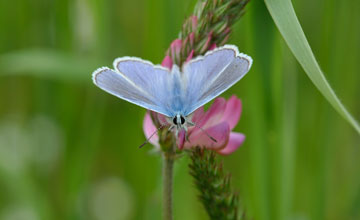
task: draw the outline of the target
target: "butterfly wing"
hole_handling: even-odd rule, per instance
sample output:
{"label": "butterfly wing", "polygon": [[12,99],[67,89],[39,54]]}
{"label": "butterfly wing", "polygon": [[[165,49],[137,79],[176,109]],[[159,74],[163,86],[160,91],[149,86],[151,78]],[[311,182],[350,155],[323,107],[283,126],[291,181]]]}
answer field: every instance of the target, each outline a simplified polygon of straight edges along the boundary
{"label": "butterfly wing", "polygon": [[145,108],[165,115],[171,117],[173,114],[166,105],[171,75],[168,69],[160,66],[156,66],[149,62],[138,58],[128,57],[119,58],[114,61],[114,70],[104,67],[97,70],[93,73],[93,81],[98,87],[109,93],[127,101]]}
{"label": "butterfly wing", "polygon": [[186,90],[184,94],[185,104],[183,110],[184,115],[189,115],[198,108],[210,101],[225,91],[241,79],[249,70],[252,64],[252,58],[239,52],[236,46],[229,45],[225,45],[207,53],[203,56],[197,58],[187,63],[183,66],[183,81],[186,86]]}

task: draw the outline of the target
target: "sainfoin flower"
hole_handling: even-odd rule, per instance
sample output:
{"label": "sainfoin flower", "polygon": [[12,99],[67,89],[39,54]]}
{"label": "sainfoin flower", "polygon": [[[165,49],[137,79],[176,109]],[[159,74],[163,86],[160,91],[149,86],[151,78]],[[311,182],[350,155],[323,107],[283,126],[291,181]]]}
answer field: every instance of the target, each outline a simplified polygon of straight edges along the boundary
{"label": "sainfoin flower", "polygon": [[[217,140],[216,142],[210,139],[205,132],[196,127],[189,127],[188,132],[188,141],[185,141],[184,133],[183,132],[179,134],[177,145],[179,149],[188,149],[197,146],[214,150],[220,154],[226,155],[231,153],[241,146],[245,139],[245,135],[237,132],[232,132],[232,130],[239,121],[242,109],[242,102],[234,95],[227,101],[223,98],[216,98],[207,111],[204,111],[204,107],[201,107],[194,112],[191,120],[198,126],[203,128],[210,136]],[[157,130],[152,120],[149,112],[145,115],[143,127],[146,138],[148,138]],[[148,141],[159,148],[158,138],[157,133]],[[157,120],[165,123],[164,116],[156,113],[155,114],[158,118]]]}

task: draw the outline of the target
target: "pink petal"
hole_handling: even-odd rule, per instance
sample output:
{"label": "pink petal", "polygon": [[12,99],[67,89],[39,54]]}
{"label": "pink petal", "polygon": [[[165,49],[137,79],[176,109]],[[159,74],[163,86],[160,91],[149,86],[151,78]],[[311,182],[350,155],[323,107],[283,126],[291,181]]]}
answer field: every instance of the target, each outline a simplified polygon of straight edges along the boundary
{"label": "pink petal", "polygon": [[[189,121],[190,119],[190,121],[195,123],[196,125],[198,121],[199,122],[201,118],[203,118],[205,114],[203,106],[200,107],[191,114],[188,118]],[[191,135],[193,131],[195,131],[197,128],[193,126],[189,126],[188,129],[188,135]]]}
{"label": "pink petal", "polygon": [[191,51],[187,58],[185,62],[187,62],[191,60],[192,59],[194,54],[194,50],[191,50]]}
{"label": "pink petal", "polygon": [[241,100],[236,97],[234,94],[227,102],[226,104],[226,108],[225,110],[222,118],[221,121],[225,121],[228,122],[231,130],[235,127],[238,122],[239,121],[242,109],[242,105]]}
{"label": "pink petal", "polygon": [[159,113],[152,111],[149,110],[150,116],[153,121],[152,121],[155,127],[158,128],[162,125],[167,125],[169,124],[166,118],[167,117]]}
{"label": "pink petal", "polygon": [[165,115],[158,113],[156,113],[156,117],[158,121],[160,124],[161,125],[168,125],[169,124],[167,120],[167,117]]}
{"label": "pink petal", "polygon": [[222,149],[216,152],[220,153],[219,154],[227,155],[232,153],[240,147],[243,143],[245,139],[245,135],[241,133],[231,132],[230,135],[229,140],[225,148]]}
{"label": "pink petal", "polygon": [[217,47],[216,43],[213,43],[209,48],[209,50],[212,50],[216,48]]}
{"label": "pink petal", "polygon": [[220,120],[222,117],[226,107],[226,101],[225,99],[220,97],[221,98],[216,98],[213,103],[208,110],[207,110],[205,114],[198,122],[194,121],[199,126],[205,129],[221,122]]}
{"label": "pink petal", "polygon": [[196,134],[196,135],[191,134],[189,137],[190,142],[185,142],[185,148],[189,148],[195,146],[205,147],[211,149],[221,149],[225,147],[227,143],[229,138],[230,130],[229,125],[225,122],[224,122],[207,129],[206,130],[207,133],[217,141],[215,142],[207,136],[205,132],[200,131],[202,132]]}
{"label": "pink petal", "polygon": [[170,71],[171,70],[173,63],[171,58],[168,54],[163,60],[161,64],[163,67],[167,67]]}
{"label": "pink petal", "polygon": [[191,121],[193,122],[197,122],[195,123],[199,122],[202,117],[204,117],[205,114],[203,106],[194,111],[194,113],[192,113]]}
{"label": "pink petal", "polygon": [[171,48],[175,50],[180,50],[182,45],[182,40],[180,39],[175,39],[171,44]]}
{"label": "pink petal", "polygon": [[180,39],[175,39],[171,44],[170,46],[173,59],[175,57],[179,57],[179,55],[182,45],[182,40]]}
{"label": "pink petal", "polygon": [[[148,139],[157,129],[154,125],[151,118],[150,114],[147,112],[144,118],[143,125],[143,130],[146,138]],[[160,146],[158,142],[159,138],[156,132],[149,141],[152,144],[157,147],[161,147]]]}
{"label": "pink petal", "polygon": [[181,130],[178,135],[177,140],[177,145],[180,150],[183,149],[185,141],[185,131],[183,130]]}

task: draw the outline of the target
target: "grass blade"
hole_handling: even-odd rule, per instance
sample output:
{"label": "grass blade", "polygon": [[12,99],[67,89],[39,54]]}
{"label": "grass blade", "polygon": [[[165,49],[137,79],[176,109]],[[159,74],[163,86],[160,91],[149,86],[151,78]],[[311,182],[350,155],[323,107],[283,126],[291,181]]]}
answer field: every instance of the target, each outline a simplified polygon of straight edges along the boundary
{"label": "grass blade", "polygon": [[287,44],[294,55],[302,67],[316,87],[341,116],[351,124],[360,135],[360,126],[358,123],[348,111],[338,98],[326,79],[317,62],[303,31],[295,13],[293,6],[290,0],[265,0],[266,5],[274,21]]}

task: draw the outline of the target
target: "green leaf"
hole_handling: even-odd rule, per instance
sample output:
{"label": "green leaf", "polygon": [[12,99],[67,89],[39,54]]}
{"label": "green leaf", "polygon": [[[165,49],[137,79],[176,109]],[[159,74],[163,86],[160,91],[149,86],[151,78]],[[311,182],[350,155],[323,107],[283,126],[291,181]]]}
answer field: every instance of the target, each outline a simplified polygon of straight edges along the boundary
{"label": "green leaf", "polygon": [[360,126],[358,123],[348,111],[338,98],[326,79],[317,62],[303,31],[295,13],[293,6],[290,0],[265,0],[265,3],[275,23],[290,49],[306,73],[317,88],[340,115],[348,121],[360,135]]}

